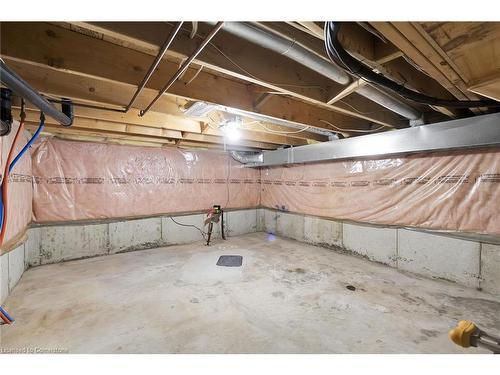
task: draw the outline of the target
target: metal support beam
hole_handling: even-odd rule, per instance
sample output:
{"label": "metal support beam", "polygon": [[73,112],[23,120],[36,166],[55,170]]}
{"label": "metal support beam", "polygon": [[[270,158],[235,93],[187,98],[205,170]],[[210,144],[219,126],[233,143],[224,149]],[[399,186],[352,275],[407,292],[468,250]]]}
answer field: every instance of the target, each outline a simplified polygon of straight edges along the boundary
{"label": "metal support beam", "polygon": [[500,147],[500,113],[496,113],[463,119],[449,121],[412,128],[398,130],[344,139],[280,150],[263,152],[263,163],[246,164],[250,166],[269,166],[326,161],[361,158],[370,158],[401,154],[405,154],[485,147]]}

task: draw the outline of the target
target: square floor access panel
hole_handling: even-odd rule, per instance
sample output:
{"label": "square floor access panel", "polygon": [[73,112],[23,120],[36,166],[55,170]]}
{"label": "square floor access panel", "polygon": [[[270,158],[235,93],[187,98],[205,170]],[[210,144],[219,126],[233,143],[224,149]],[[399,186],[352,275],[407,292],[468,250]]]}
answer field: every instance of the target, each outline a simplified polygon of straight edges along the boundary
{"label": "square floor access panel", "polygon": [[216,264],[217,266],[234,267],[238,267],[242,266],[242,256],[238,255],[223,255],[221,256],[220,256]]}

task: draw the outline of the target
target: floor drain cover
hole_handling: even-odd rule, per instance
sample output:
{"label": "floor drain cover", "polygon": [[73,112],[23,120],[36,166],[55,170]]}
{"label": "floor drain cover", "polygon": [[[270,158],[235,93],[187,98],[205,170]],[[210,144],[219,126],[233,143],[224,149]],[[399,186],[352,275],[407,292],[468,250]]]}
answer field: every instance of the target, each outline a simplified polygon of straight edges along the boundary
{"label": "floor drain cover", "polygon": [[221,256],[220,256],[217,262],[217,266],[234,267],[240,267],[242,264],[242,256],[236,255],[223,255]]}

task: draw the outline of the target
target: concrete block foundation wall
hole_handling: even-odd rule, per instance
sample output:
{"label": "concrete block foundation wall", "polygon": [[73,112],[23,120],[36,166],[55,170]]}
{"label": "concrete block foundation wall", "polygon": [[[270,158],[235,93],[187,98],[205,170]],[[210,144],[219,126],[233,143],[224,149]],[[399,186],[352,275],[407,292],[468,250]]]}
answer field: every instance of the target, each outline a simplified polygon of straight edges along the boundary
{"label": "concrete block foundation wall", "polygon": [[[203,235],[197,228],[206,231],[204,224],[205,213],[196,213],[187,215],[154,217],[137,219],[131,219],[106,223],[99,223],[40,226],[33,228],[39,232],[39,238],[38,247],[34,247],[27,260],[29,266],[34,266],[76,259],[165,246],[189,243],[203,240]],[[257,232],[257,209],[252,209],[225,212],[224,216],[226,233],[230,236],[253,232]],[[213,239],[221,238],[220,225],[214,225]]]}
{"label": "concrete block foundation wall", "polygon": [[33,248],[37,247],[37,229],[33,228],[27,229],[27,236],[26,241],[7,253],[5,253],[0,256],[0,303],[3,303],[4,301],[20,280],[24,272],[29,266],[28,260]]}
{"label": "concrete block foundation wall", "polygon": [[296,240],[316,245],[330,247],[357,255],[403,270],[430,277],[449,280],[468,287],[479,288],[493,294],[500,294],[500,246],[472,240],[458,239],[443,235],[396,228],[385,228],[348,223],[269,209],[261,207],[258,211],[259,229]]}
{"label": "concrete block foundation wall", "polygon": [[[500,294],[500,246],[477,241],[452,238],[446,236],[403,229],[366,226],[263,208],[228,211],[225,216],[225,230],[228,236],[264,231],[303,242],[347,252],[403,270],[431,277],[446,279],[468,287],[479,288],[493,294]],[[0,257],[1,280],[0,285],[2,303],[28,267],[76,259],[165,246],[189,243],[203,240],[202,234],[194,226],[203,229],[204,214],[197,213],[188,215],[155,217],[99,223],[36,226],[28,229],[26,242]],[[213,239],[221,238],[220,225],[214,227]]]}
{"label": "concrete block foundation wall", "polygon": [[[77,223],[65,225],[40,225],[28,229],[25,242],[0,257],[0,304],[4,301],[17,284],[25,270],[29,267],[115,253],[189,243],[203,240],[202,234],[196,227],[205,230],[204,223],[205,213],[174,216],[167,216],[117,221],[106,223],[91,223],[87,224]],[[225,212],[225,230],[228,236],[257,232],[257,208]],[[214,225],[213,239],[221,238],[220,225]],[[176,224],[174,220],[184,225]]]}

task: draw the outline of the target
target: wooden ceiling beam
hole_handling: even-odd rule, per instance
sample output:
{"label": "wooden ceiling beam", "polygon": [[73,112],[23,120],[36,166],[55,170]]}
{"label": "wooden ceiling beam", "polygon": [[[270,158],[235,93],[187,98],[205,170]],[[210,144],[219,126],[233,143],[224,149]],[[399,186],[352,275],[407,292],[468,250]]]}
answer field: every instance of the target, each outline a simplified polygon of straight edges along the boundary
{"label": "wooden ceiling beam", "polygon": [[[79,141],[112,143],[148,147],[175,147],[194,148],[223,149],[225,145],[221,144],[200,142],[194,141],[172,140],[148,137],[136,136],[132,136],[128,134],[115,134],[107,132],[101,132],[93,130],[68,128],[62,129],[61,126],[49,124],[42,133],[42,135],[51,135],[59,138]],[[251,147],[239,145],[231,145],[229,149],[244,151],[259,151],[262,147]],[[33,132],[37,129],[38,124],[33,122],[28,122],[26,125],[27,129]]]}
{"label": "wooden ceiling beam", "polygon": [[374,57],[371,62],[377,65],[383,65],[400,57],[404,55],[401,51],[390,42],[386,42],[380,39],[381,38],[374,37]]}
{"label": "wooden ceiling beam", "polygon": [[[349,116],[380,124],[399,126],[402,122],[397,115],[375,104],[380,110],[368,116],[355,111],[341,103],[334,106],[326,104],[330,91],[335,90],[339,91],[342,87],[319,74],[283,56],[229,34],[222,33],[217,34],[214,40],[200,55],[194,63],[203,65],[205,71],[209,71],[223,76],[245,81],[255,85],[251,91],[260,95],[266,92],[278,92],[297,99],[301,102]],[[152,55],[156,55],[159,46],[170,30],[170,26],[165,23],[143,23],[117,22],[109,23],[101,22],[83,23],[70,23],[72,29],[81,30],[90,30],[106,41]],[[178,61],[192,52],[198,41],[189,39],[185,32],[180,32],[166,56]],[[253,106],[253,112],[259,111],[258,106]],[[273,64],[267,64],[268,59],[272,59]],[[360,100],[359,106],[363,105]]]}
{"label": "wooden ceiling beam", "polygon": [[[59,71],[76,74],[82,77],[89,77],[135,85],[140,81],[151,62],[151,56],[51,25],[38,23],[33,24],[1,23],[1,46],[2,56],[11,57],[40,66],[49,66]],[[254,111],[255,90],[257,86],[236,81],[202,71],[190,85],[180,82],[173,84],[171,94],[195,100],[201,100],[264,114],[272,117],[283,118],[295,109],[295,121],[323,129],[327,128],[321,119],[336,123],[343,127],[366,127],[369,116],[358,115],[364,119],[347,116],[297,100],[275,95],[273,99],[276,105],[263,107],[258,111]],[[179,66],[174,63],[163,60],[156,73],[152,78],[148,87],[153,90],[158,90]],[[393,113],[377,114],[379,118],[393,118]],[[391,122],[374,120],[375,123],[392,126]],[[159,104],[154,107],[158,111]]]}
{"label": "wooden ceiling beam", "polygon": [[[61,72],[52,68],[35,66],[9,58],[5,58],[6,62],[17,72],[32,84],[35,89],[50,96],[70,98],[78,102],[85,102],[95,105],[105,107],[118,104],[131,97],[135,89],[133,86],[109,81],[101,81],[91,77],[81,77],[65,72]],[[148,126],[194,133],[202,133],[201,127],[203,121],[209,121],[209,119],[197,119],[186,117],[179,107],[185,104],[186,100],[165,95],[160,100],[157,111],[152,111],[145,117],[138,117],[139,110],[132,107],[128,113],[115,112],[78,107],[74,107],[78,117],[83,117]],[[306,131],[301,133],[288,134],[288,138],[309,139],[316,141],[326,141],[327,137]],[[245,128],[254,132],[263,133],[254,135],[261,140],[269,133],[261,125],[246,121]],[[137,100],[138,105],[146,105],[156,94],[155,90],[145,89],[143,94]],[[264,123],[271,131],[287,133],[294,131],[294,129],[272,124]],[[96,102],[90,99],[101,101]],[[277,142],[282,144],[287,142]]]}
{"label": "wooden ceiling beam", "polygon": [[[84,75],[79,75],[40,65],[4,56],[4,60],[14,70],[40,92],[58,97],[66,97],[77,101],[106,106],[119,104],[129,100],[136,88],[131,85]],[[137,109],[133,109],[126,115],[116,112],[105,112],[101,114],[107,118],[114,117],[117,122],[119,117],[128,118],[128,122],[148,122],[155,125],[160,118],[158,123],[174,130],[186,130],[192,132],[202,132],[199,122],[185,116],[178,108],[186,103],[185,99],[175,97],[171,95],[164,95],[156,106],[155,110],[143,118],[129,115],[138,113]],[[320,123],[323,128],[328,129],[327,125],[323,124],[320,120],[328,117],[318,115],[317,111],[309,112],[303,112],[305,107],[293,105],[293,102],[281,101],[277,104],[283,104],[290,109],[288,119],[299,122],[304,116],[313,117]],[[144,89],[142,94],[137,98],[136,106],[146,105],[155,97],[156,91],[149,89]],[[293,135],[293,137],[311,139],[323,142],[326,138],[318,134],[306,132]],[[271,124],[265,124],[274,130],[281,131],[292,131],[288,128]],[[357,121],[353,127],[361,129],[366,128],[366,123]],[[338,127],[345,123],[338,120]],[[267,110],[272,111],[274,107],[270,106]],[[254,130],[260,130],[254,125]],[[173,115],[176,121],[172,121]],[[162,112],[166,116],[161,116]]]}
{"label": "wooden ceiling beam", "polygon": [[[97,120],[77,120],[73,126],[66,128],[61,127],[61,126],[50,121],[46,122],[45,131],[54,134],[80,134],[123,139],[138,140],[146,142],[176,145],[176,140],[197,142],[207,144],[223,145],[224,141],[221,142],[220,137],[191,133],[187,133],[181,138],[176,139],[166,138],[159,134],[154,134],[155,129],[145,130],[140,127],[128,127],[130,128],[111,127],[112,124]],[[271,150],[276,148],[275,144],[255,141],[240,140],[236,141],[226,140],[226,144],[236,147],[249,147],[255,149],[264,149]],[[26,123],[31,126],[30,130],[34,130],[38,125],[38,121],[29,118]]]}
{"label": "wooden ceiling beam", "polygon": [[[127,122],[128,118],[116,117],[114,112],[109,112],[77,107],[74,110],[75,116],[73,124],[71,128],[81,128],[137,135],[167,138],[170,139],[188,139],[186,140],[199,139],[198,135],[202,135],[205,142],[220,143],[228,142],[228,139],[224,140],[224,134],[219,130],[213,127],[206,130],[204,134],[197,132],[193,133],[186,131],[167,130],[161,126],[152,126],[145,122]],[[289,145],[298,146],[310,143],[305,139],[293,138],[289,136],[281,134],[271,134],[242,128],[240,130],[241,142],[254,141],[268,144],[281,145]],[[39,110],[27,109],[27,120],[33,122],[38,122]],[[51,118],[47,117],[46,122],[48,124],[57,125],[58,123]],[[19,117],[18,107],[14,107],[16,110],[14,116]],[[133,121],[135,116],[130,116]],[[62,127],[62,131],[68,128]]]}
{"label": "wooden ceiling beam", "polygon": [[362,79],[357,79],[359,80],[354,81],[346,87],[343,90],[328,101],[328,104],[333,104],[349,95],[353,93],[361,87],[365,86],[367,83],[366,81]]}
{"label": "wooden ceiling beam", "polygon": [[406,55],[458,99],[463,100],[476,100],[477,96],[467,91],[467,87],[460,74],[455,71],[453,67],[449,63],[435,48],[411,23],[405,22],[372,22],[371,25],[375,28],[402,51]]}
{"label": "wooden ceiling beam", "polygon": [[[321,101],[325,101],[325,93],[331,85],[337,86],[338,84],[325,80],[323,76],[279,54],[275,54],[271,51],[227,33],[222,29],[194,61],[193,65],[202,65],[204,70],[243,80],[275,90],[281,89],[287,92]],[[72,30],[85,32],[87,30],[97,33],[105,41],[154,56],[158,54],[158,49],[172,28],[170,24],[163,22],[72,22],[68,24]],[[197,37],[190,39],[189,34],[189,25],[185,24],[166,53],[166,59],[177,63],[191,54],[199,43],[204,30],[209,28],[207,24],[200,23]],[[270,57],[272,53],[272,64],[267,63]]]}

